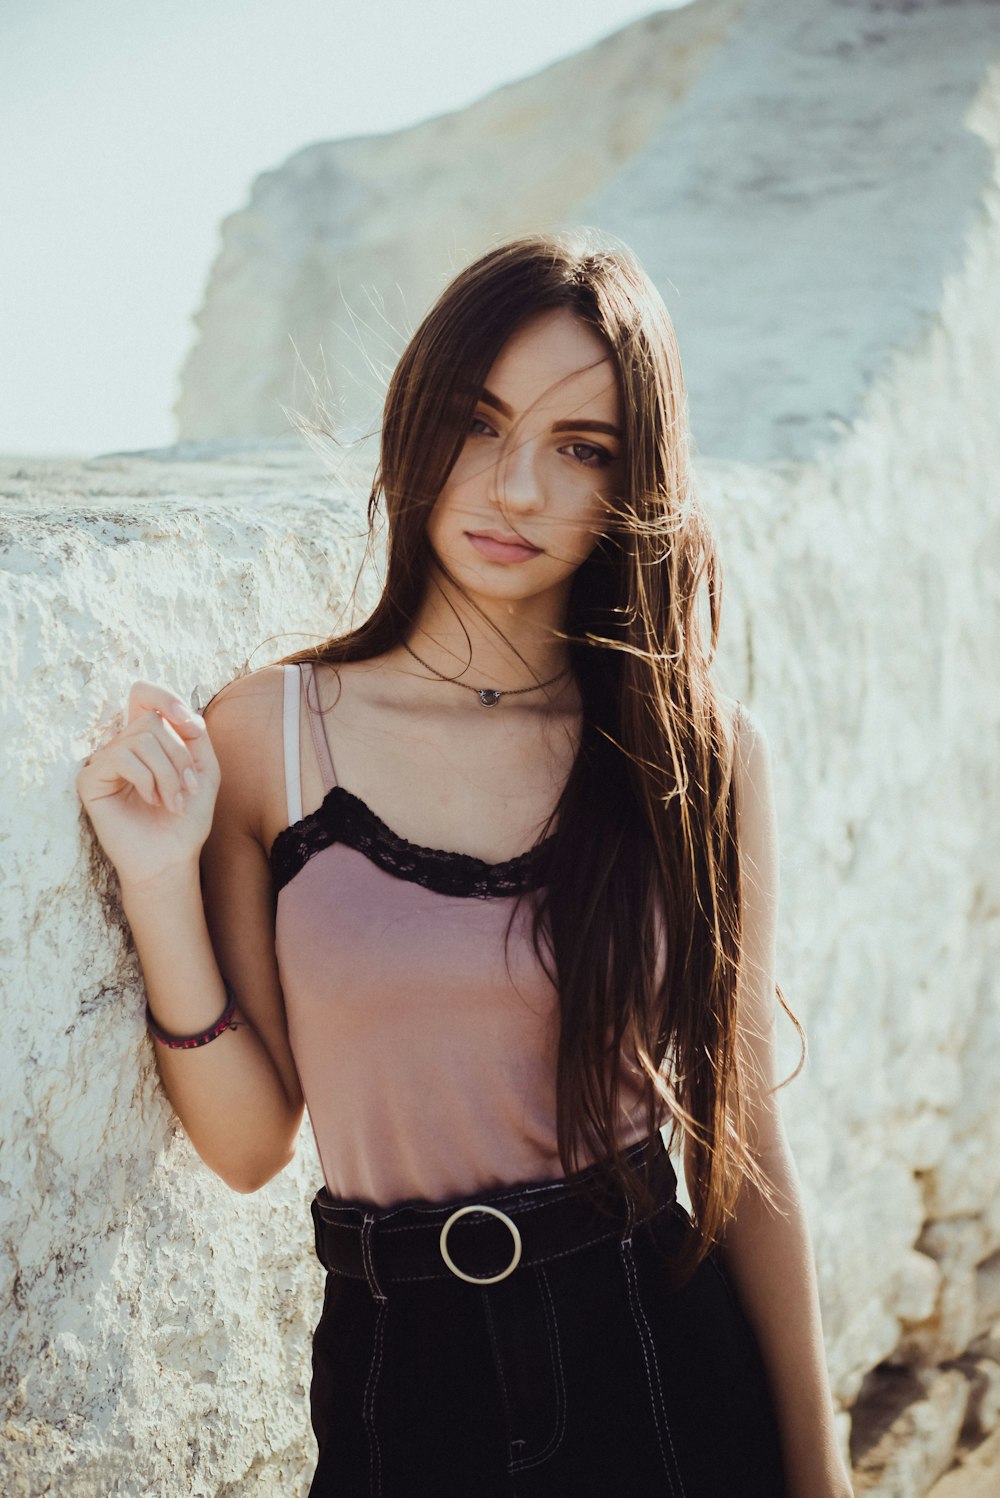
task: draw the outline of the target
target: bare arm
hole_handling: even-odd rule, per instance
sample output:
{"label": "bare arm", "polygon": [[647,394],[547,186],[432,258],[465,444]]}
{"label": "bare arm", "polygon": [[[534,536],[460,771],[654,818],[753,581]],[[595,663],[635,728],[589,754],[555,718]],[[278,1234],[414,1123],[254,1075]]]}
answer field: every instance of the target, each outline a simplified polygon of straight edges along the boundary
{"label": "bare arm", "polygon": [[837,1443],[813,1251],[796,1170],[775,1096],[764,1096],[777,1082],[774,1036],[775,1000],[774,988],[778,867],[774,805],[768,744],[750,714],[742,723],[736,769],[744,900],[744,951],[739,1010],[757,1073],[747,1079],[753,1151],[772,1182],[780,1212],[769,1206],[754,1188],[745,1186],[718,1252],[758,1341],[771,1386],[781,1437],[789,1498],[850,1498],[853,1489]]}
{"label": "bare arm", "polygon": [[[231,684],[208,708],[202,728],[152,722],[166,707],[172,694],[143,682],[132,688],[137,700],[162,696],[155,712],[137,711],[133,727],[91,758],[94,785],[82,770],[77,784],[100,837],[118,867],[124,909],[141,963],[150,1007],[157,1024],[171,1035],[187,1035],[210,1027],[227,1005],[227,982],[236,998],[239,1027],[198,1048],[176,1049],[152,1042],[166,1092],[192,1144],[206,1164],[237,1192],[256,1191],[292,1159],[304,1107],[287,1039],[273,943],[273,896],[266,854],[256,835],[256,802],[266,752],[262,730],[277,686],[267,671]],[[196,769],[199,783],[179,814],[168,808],[185,764]]]}

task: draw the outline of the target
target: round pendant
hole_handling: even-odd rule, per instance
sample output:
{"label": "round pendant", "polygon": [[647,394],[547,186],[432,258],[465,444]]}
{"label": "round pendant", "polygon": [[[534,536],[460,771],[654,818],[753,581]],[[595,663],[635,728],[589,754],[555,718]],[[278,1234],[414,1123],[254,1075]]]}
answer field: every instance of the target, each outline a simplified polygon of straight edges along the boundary
{"label": "round pendant", "polygon": [[499,701],[501,694],[500,690],[493,689],[484,689],[479,690],[478,694],[483,706],[492,707]]}

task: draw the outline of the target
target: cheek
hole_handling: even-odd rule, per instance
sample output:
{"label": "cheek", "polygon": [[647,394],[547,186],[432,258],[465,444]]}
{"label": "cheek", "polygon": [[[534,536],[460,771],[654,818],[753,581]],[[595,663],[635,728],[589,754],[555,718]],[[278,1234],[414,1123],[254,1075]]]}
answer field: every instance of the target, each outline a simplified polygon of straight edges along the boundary
{"label": "cheek", "polygon": [[443,556],[440,527],[440,517],[436,507],[427,516],[424,528],[424,542],[430,554],[440,560]]}
{"label": "cheek", "polygon": [[461,545],[462,535],[467,519],[463,514],[460,497],[447,487],[439,496],[427,517],[425,531],[427,541],[433,551],[441,558],[454,558]]}
{"label": "cheek", "polygon": [[446,488],[440,494],[431,509],[426,522],[426,529],[428,537],[432,540],[441,536],[448,524],[450,516],[450,497]]}
{"label": "cheek", "polygon": [[571,516],[567,516],[564,533],[565,541],[564,552],[578,561],[583,561],[591,553],[610,522],[610,517],[605,505],[595,500],[591,504],[578,507]]}
{"label": "cheek", "polygon": [[461,487],[454,484],[452,476],[437,498],[428,518],[428,529],[435,528],[439,533],[449,529],[454,529],[456,525],[460,525],[463,506],[463,495]]}
{"label": "cheek", "polygon": [[591,533],[581,539],[579,549],[575,557],[575,568],[583,564],[599,544],[600,537],[596,534]]}

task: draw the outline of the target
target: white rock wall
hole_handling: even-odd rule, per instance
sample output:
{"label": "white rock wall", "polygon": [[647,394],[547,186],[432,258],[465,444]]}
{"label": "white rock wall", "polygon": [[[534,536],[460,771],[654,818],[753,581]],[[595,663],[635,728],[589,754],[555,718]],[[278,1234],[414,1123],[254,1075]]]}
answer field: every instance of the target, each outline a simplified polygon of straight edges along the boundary
{"label": "white rock wall", "polygon": [[967,123],[967,113],[1000,52],[1000,18],[991,0],[749,0],[743,12],[654,136],[616,174],[576,206],[576,217],[620,235],[632,245],[669,304],[684,355],[694,435],[703,454],[754,462],[806,460],[836,444],[863,407],[867,393],[893,355],[929,328],[939,312],[943,277],[962,266],[967,230],[995,170],[994,151]]}
{"label": "white rock wall", "polygon": [[[326,633],[360,561],[358,513],[304,452],[273,450],[181,462],[129,455],[74,465],[0,462],[0,659],[4,797],[0,875],[0,959],[4,1037],[0,1094],[0,1491],[8,1498],[57,1492],[65,1498],[292,1495],[302,1491],[316,1453],[308,1423],[309,1339],[321,1308],[323,1274],[313,1255],[308,1201],[322,1179],[307,1127],[295,1165],[256,1195],[233,1194],[194,1154],[163,1097],[145,1027],[139,969],[116,900],[116,878],[97,850],[73,786],[80,762],[123,710],[136,676],[169,683],[200,706],[274,630]],[[251,664],[264,664],[306,641],[290,632],[262,647]]]}
{"label": "white rock wall", "polygon": [[488,95],[465,110],[437,116],[409,130],[313,145],[256,179],[248,206],[223,220],[222,243],[196,323],[200,334],[184,365],[176,411],[179,435],[186,440],[288,433],[287,408],[311,411],[316,378],[342,431],[362,431],[379,418],[386,379],[408,336],[451,274],[495,239],[558,223],[640,151],[685,94],[744,8],[744,0],[701,0],[688,8],[651,15],[582,52]]}
{"label": "white rock wall", "polygon": [[[996,1426],[1000,1361],[1000,1121],[996,1084],[1000,1046],[1000,807],[996,770],[1000,730],[1000,508],[998,504],[1000,349],[1000,70],[992,71],[967,112],[967,125],[988,147],[995,167],[964,233],[960,268],[944,276],[937,316],[889,360],[841,443],[812,462],[703,466],[722,525],[729,583],[726,625],[735,692],[755,704],[770,734],[776,766],[782,846],[782,935],[779,978],[808,1031],[811,1053],[805,1076],[787,1089],[784,1104],[811,1212],[835,1391],[853,1411],[858,1492],[922,1495],[951,1459],[958,1436],[972,1443]],[[795,1034],[784,1020],[786,1073],[798,1055]]]}
{"label": "white rock wall", "polygon": [[[831,1373],[860,1494],[925,1495],[956,1449],[996,1428],[1000,1408],[1000,992],[1000,796],[997,791],[1000,423],[1000,82],[983,3],[773,7],[772,52],[754,35],[754,70],[725,64],[758,5],[700,3],[670,20],[725,18],[720,34],[704,26],[671,125],[718,175],[690,180],[668,244],[636,202],[680,203],[676,166],[646,104],[623,171],[590,203],[648,259],[692,257],[672,305],[699,404],[699,478],[720,532],[726,579],[720,678],[759,713],[772,744],[782,852],[779,982],[809,1033],[809,1063],[782,1096],[816,1247]],[[205,446],[0,469],[6,856],[0,865],[0,969],[5,977],[0,1170],[0,1294],[12,1307],[3,1322],[4,1488],[12,1492],[282,1494],[299,1491],[313,1456],[307,1420],[308,1348],[322,1277],[312,1258],[307,1204],[319,1174],[306,1137],[297,1165],[253,1198],[229,1193],[172,1131],[142,1025],[136,970],[105,871],[92,857],[72,786],[76,768],[138,674],[172,681],[201,703],[272,630],[329,632],[352,578],[370,465],[350,462],[332,483],[293,445]],[[825,189],[861,226],[867,169],[897,241],[850,262],[848,234],[828,260],[810,258],[834,221],[819,209],[781,218],[797,191],[786,120],[768,134],[779,53],[793,73],[787,96],[836,105],[837,177]],[[239,358],[269,391],[212,407],[212,388],[227,364],[206,362],[190,390],[219,429],[267,431],[267,402],[288,396],[282,366],[264,357],[288,332],[281,297],[266,303],[250,248],[217,270],[218,352],[238,318],[255,341]],[[694,269],[733,174],[685,115],[700,93],[757,128],[742,214],[753,235],[705,271],[722,296],[712,323]],[[846,45],[845,16],[865,46],[846,61],[878,79],[877,53],[904,68],[932,56],[905,100],[873,88],[852,155],[849,110],[819,87]],[[333,214],[344,242],[333,261],[363,267],[369,244],[384,243],[394,207],[371,188],[352,227]],[[750,374],[711,379],[712,331],[728,321]],[[911,163],[905,185],[883,182],[867,148],[881,127]],[[283,210],[294,220],[325,147],[296,158]],[[263,198],[254,234],[272,233],[290,267],[296,250]],[[783,1075],[799,1058],[795,1032],[780,1020]],[[261,665],[300,643],[285,633],[253,657]],[[453,266],[430,252],[421,275],[444,279]],[[374,260],[360,278],[391,286],[394,275]],[[754,366],[755,328],[768,333],[766,368]],[[825,190],[816,175],[800,183],[806,206]]]}
{"label": "white rock wall", "polygon": [[[1000,1332],[1000,1157],[995,1082],[1000,1006],[999,800],[993,766],[1000,722],[997,505],[1000,200],[994,186],[968,240],[965,269],[947,281],[937,324],[896,360],[837,452],[821,464],[752,465],[702,460],[698,475],[719,531],[727,574],[720,679],[759,712],[773,746],[782,852],[779,982],[808,1029],[810,1061],[783,1097],[816,1245],[831,1373],[847,1436],[853,1406],[859,1492],[921,1494],[949,1459],[960,1430],[979,1435],[996,1423]],[[2,876],[5,1025],[0,1263],[13,1311],[4,1324],[5,1457],[11,1494],[35,1494],[54,1473],[61,1492],[282,1494],[300,1490],[313,1453],[306,1415],[308,1348],[322,1277],[312,1258],[307,1203],[319,1177],[307,1135],[295,1166],[252,1198],[229,1193],[172,1129],[143,1030],[138,976],[105,869],[94,857],[72,786],[76,768],[139,674],[172,682],[200,704],[271,631],[286,631],[253,658],[257,665],[293,647],[296,628],[325,633],[354,577],[371,454],[328,481],[307,454],[278,443],[113,456],[78,465],[5,465],[0,606],[8,822]],[[984,92],[973,121],[985,137],[1000,138],[996,93]],[[783,1071],[798,1059],[794,1031],[781,1020]]]}

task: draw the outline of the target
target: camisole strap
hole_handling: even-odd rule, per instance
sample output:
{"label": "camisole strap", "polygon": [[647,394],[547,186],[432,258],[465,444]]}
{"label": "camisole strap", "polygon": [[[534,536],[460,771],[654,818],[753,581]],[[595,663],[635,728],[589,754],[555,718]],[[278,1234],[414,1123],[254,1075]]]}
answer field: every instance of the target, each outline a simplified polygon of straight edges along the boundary
{"label": "camisole strap", "polygon": [[305,684],[306,700],[316,753],[322,776],[324,795],[328,792],[337,782],[316,683],[313,662],[300,662]]}
{"label": "camisole strap", "polygon": [[284,764],[288,822],[291,826],[302,819],[301,780],[299,740],[300,705],[300,673],[295,663],[284,665],[283,728]]}

